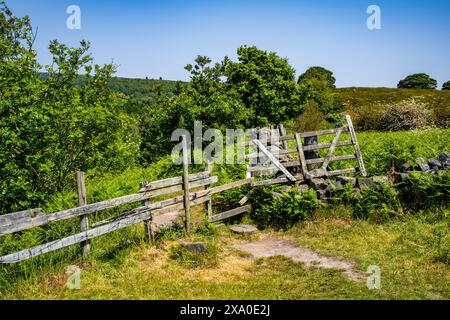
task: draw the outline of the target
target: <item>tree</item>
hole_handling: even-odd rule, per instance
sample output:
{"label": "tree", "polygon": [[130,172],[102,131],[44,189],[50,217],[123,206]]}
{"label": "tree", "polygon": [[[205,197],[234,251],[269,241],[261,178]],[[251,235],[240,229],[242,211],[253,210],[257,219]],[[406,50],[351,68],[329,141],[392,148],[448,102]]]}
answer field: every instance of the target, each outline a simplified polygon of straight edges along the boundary
{"label": "tree", "polygon": [[[112,65],[99,66],[92,64],[92,59],[88,53],[89,43],[83,40],[78,48],[70,48],[56,41],[50,43],[49,49],[53,59],[52,65],[46,67],[48,74],[45,79],[41,79],[38,72],[42,69],[36,60],[36,54],[32,47],[35,37],[28,17],[16,18],[3,1],[0,5],[0,121],[0,135],[2,139],[0,146],[0,214],[42,205],[49,195],[65,188],[74,181],[73,175],[76,170],[119,170],[133,163],[138,145],[137,137],[133,133],[134,124],[131,119],[119,111],[125,100],[123,96],[110,91],[107,86],[110,78],[115,69]],[[78,83],[80,69],[86,72],[82,84]]]}
{"label": "tree", "polygon": [[224,68],[224,74],[227,78],[226,83],[227,91],[235,93],[241,100],[247,109],[253,113],[251,121],[254,126],[272,124],[276,124],[299,115],[303,111],[302,100],[303,93],[297,84],[295,78],[295,71],[289,64],[287,59],[279,57],[276,53],[264,51],[254,47],[248,47],[244,46],[237,49],[238,62],[234,62],[225,58],[222,64]]}
{"label": "tree", "polygon": [[333,116],[342,111],[342,106],[335,101],[334,96],[335,83],[336,79],[334,77],[332,72],[322,67],[317,66],[309,68],[309,69],[299,77],[298,82],[301,87],[303,92],[305,92],[305,100],[308,102],[313,102],[316,107],[314,110],[319,111],[322,115],[323,118]]}
{"label": "tree", "polygon": [[227,91],[221,77],[223,73],[223,64],[217,64],[211,65],[211,59],[204,56],[198,56],[193,64],[186,65],[185,69],[189,71],[191,80],[186,86],[181,83],[177,84],[176,96],[170,98],[166,97],[161,97],[147,107],[149,112],[144,112],[141,127],[142,142],[141,147],[141,153],[144,161],[151,162],[168,153],[172,149],[171,137],[173,130],[184,127],[192,133],[195,121],[201,121],[204,128],[215,128],[224,131],[228,128],[246,127],[249,123],[250,113],[236,95]]}
{"label": "tree", "polygon": [[307,80],[317,80],[323,82],[324,82],[331,88],[335,88],[335,84],[336,80],[332,72],[322,67],[318,66],[315,66],[308,69],[301,75],[300,76],[298,80],[298,83],[303,83]]}
{"label": "tree", "polygon": [[444,83],[442,87],[442,90],[450,90],[450,81],[448,81]]}
{"label": "tree", "polygon": [[399,82],[398,84],[398,88],[417,89],[436,89],[437,85],[437,80],[433,79],[428,75],[424,73],[416,73],[418,74],[413,74],[408,76],[404,79]]}

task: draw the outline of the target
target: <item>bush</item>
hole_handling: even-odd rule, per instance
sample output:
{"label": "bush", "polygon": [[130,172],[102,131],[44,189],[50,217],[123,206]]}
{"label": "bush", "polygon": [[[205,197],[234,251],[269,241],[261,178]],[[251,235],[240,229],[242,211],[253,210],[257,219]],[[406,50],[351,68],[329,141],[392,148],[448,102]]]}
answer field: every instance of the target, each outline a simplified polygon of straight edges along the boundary
{"label": "bush", "polygon": [[293,128],[295,132],[305,132],[318,130],[323,129],[327,126],[324,120],[324,115],[319,109],[316,102],[309,100],[305,106],[305,110],[302,115],[296,118],[293,123]]}
{"label": "bush", "polygon": [[425,129],[433,126],[433,111],[428,109],[424,103],[420,102],[415,99],[411,99],[391,106],[381,115],[380,124],[380,129],[386,131],[399,131],[406,130]]}
{"label": "bush", "polygon": [[381,183],[383,184],[378,184],[372,187],[365,187],[360,194],[355,197],[353,201],[354,213],[355,217],[359,219],[367,219],[376,222],[384,222],[396,216],[402,212],[401,205],[396,191],[389,185]]}
{"label": "bush", "polygon": [[252,191],[251,196],[252,210],[250,216],[252,220],[256,223],[259,228],[264,228],[271,226],[277,229],[288,229],[298,222],[304,220],[320,205],[315,191],[311,189],[305,192],[301,192],[298,188],[285,193],[280,197],[274,198],[273,193],[277,188],[271,187],[267,187],[265,188],[257,188]]}
{"label": "bush", "polygon": [[400,193],[400,198],[409,209],[416,210],[435,208],[438,209],[444,208],[448,208],[450,203],[450,171],[442,171],[435,174],[424,174],[420,172],[412,172],[407,180],[398,186]]}

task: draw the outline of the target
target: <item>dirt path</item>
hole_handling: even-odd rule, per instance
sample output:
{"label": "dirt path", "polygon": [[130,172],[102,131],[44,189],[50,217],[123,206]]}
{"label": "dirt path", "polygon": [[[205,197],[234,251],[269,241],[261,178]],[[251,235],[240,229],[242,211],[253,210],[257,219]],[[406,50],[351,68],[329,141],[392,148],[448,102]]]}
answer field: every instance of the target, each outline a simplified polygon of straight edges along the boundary
{"label": "dirt path", "polygon": [[313,267],[343,270],[343,274],[356,281],[365,281],[366,277],[363,273],[359,272],[354,269],[355,265],[353,262],[334,257],[325,257],[310,249],[297,246],[295,243],[285,240],[271,238],[252,242],[234,245],[235,248],[242,251],[250,253],[255,259],[277,256],[284,256],[290,258],[295,261],[304,263],[306,267]]}

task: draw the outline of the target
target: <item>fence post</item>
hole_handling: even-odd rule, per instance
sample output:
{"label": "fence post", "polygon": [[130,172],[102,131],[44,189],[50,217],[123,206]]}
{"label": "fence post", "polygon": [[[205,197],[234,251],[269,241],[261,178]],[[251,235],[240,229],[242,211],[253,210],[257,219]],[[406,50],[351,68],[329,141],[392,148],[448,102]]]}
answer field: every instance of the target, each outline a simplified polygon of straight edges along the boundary
{"label": "fence post", "polygon": [[[153,217],[151,216],[149,220],[145,220],[144,223],[144,233],[145,241],[149,243],[153,243],[155,240],[155,234],[153,228]],[[146,201],[142,201],[142,205],[145,206],[151,205],[150,204],[150,200],[144,200]],[[141,183],[140,185],[140,189],[141,191],[144,187],[144,183]]]}
{"label": "fence post", "polygon": [[[280,124],[279,127],[279,134],[280,138],[282,136],[286,136],[287,134],[286,130],[283,124]],[[287,150],[288,148],[288,144],[287,140],[283,140],[282,143],[282,145],[283,149]]]}
{"label": "fence post", "polygon": [[[77,182],[78,204],[79,207],[84,206],[87,204],[86,196],[85,179],[85,173],[80,171],[79,170],[76,174]],[[80,221],[81,232],[83,232],[88,231],[89,227],[89,222],[88,215],[85,215],[81,216],[81,223]],[[89,254],[90,250],[90,242],[91,241],[88,240],[81,242],[81,246],[82,254],[85,257]]]}
{"label": "fence post", "polygon": [[[211,218],[212,214],[213,214],[212,207],[212,199],[210,198],[209,200],[205,202],[205,209],[209,218]],[[208,160],[206,160],[206,171],[209,172],[209,177],[211,177],[212,172],[213,168],[212,163]],[[206,190],[210,188],[210,185],[206,185],[205,187],[205,191]]]}
{"label": "fence post", "polygon": [[188,165],[189,167],[188,159],[189,161],[188,153],[190,150],[188,147],[186,134],[182,136],[183,159],[183,182],[184,198],[185,220],[185,229],[187,233],[190,233],[190,194],[189,190],[190,188],[189,181],[189,174]]}

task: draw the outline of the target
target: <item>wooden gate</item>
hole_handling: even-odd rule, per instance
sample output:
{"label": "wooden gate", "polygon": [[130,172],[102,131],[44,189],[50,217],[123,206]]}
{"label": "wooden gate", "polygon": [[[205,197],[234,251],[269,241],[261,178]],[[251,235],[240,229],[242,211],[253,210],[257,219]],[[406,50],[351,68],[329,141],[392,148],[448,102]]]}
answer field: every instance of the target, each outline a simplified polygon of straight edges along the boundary
{"label": "wooden gate", "polygon": [[[247,157],[257,160],[247,168],[247,176],[253,176],[258,174],[266,176],[274,175],[270,172],[281,173],[285,176],[277,179],[268,180],[267,184],[272,182],[283,181],[297,182],[302,180],[316,178],[359,173],[363,176],[367,175],[361,153],[350,115],[345,115],[346,125],[339,128],[316,131],[311,132],[297,133],[290,135],[285,134],[278,137],[280,149],[277,153],[271,152],[267,146],[267,141],[262,141],[256,138],[250,141],[257,146],[260,152],[252,153]],[[312,137],[317,137],[335,134],[331,143],[321,143],[314,145],[305,146],[301,139]],[[356,158],[358,162],[358,167],[354,167],[337,170],[333,170],[328,167],[331,162],[351,160]],[[320,150],[328,150],[325,157],[313,159],[306,159],[304,152],[317,151]],[[355,153],[335,156],[335,151],[338,147],[353,146],[354,152]],[[342,134],[348,132],[350,135],[350,140],[340,141]],[[261,156],[269,159],[271,163],[269,166],[261,163]],[[295,141],[296,148],[288,148],[288,141]],[[263,185],[267,182],[256,182],[254,184]],[[319,165],[319,169],[310,167]],[[277,139],[271,139],[272,144]],[[288,156],[282,160],[282,156]]]}

